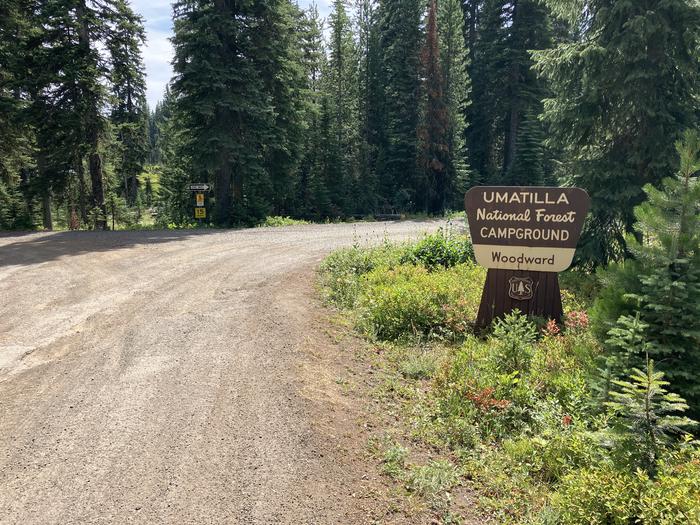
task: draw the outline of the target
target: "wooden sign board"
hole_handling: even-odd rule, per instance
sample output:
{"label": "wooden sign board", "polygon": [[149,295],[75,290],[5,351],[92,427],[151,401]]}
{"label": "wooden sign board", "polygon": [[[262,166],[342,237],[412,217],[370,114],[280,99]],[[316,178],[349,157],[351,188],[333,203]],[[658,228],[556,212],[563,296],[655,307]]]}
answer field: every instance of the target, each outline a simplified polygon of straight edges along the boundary
{"label": "wooden sign board", "polygon": [[534,187],[474,187],[465,195],[465,205],[476,259],[478,263],[489,269],[477,323],[480,327],[490,324],[492,320],[517,308],[524,313],[560,320],[563,315],[557,273],[565,270],[571,265],[584,222],[590,206],[590,199],[584,190],[576,188]]}

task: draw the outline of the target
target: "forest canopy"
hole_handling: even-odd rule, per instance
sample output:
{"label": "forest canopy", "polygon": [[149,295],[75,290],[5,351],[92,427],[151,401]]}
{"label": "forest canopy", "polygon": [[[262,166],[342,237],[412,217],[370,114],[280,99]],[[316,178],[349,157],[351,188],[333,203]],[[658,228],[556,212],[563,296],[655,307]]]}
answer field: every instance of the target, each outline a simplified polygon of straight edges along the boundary
{"label": "forest canopy", "polygon": [[174,75],[156,108],[148,108],[145,97],[145,71],[141,52],[145,39],[143,21],[125,0],[6,0],[0,10],[0,229],[133,227],[139,224],[185,225],[193,222],[190,182],[209,182],[208,221],[219,226],[254,224],[271,215],[320,220],[403,213],[441,214],[461,209],[464,192],[473,185],[577,185],[591,193],[593,207],[582,242],[580,261],[594,265],[622,258],[628,253],[626,235],[634,232],[634,207],[645,200],[644,185],[656,186],[679,169],[674,144],[685,130],[697,127],[700,114],[700,7],[696,0],[511,0],[336,0],[325,20],[314,5],[304,10],[291,0],[177,0],[172,4]]}

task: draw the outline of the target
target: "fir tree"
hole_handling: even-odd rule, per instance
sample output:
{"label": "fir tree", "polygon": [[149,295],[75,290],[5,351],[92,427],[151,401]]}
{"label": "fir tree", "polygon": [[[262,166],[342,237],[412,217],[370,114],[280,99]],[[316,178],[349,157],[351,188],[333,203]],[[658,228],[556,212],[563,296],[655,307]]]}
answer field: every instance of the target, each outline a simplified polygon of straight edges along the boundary
{"label": "fir tree", "polygon": [[[611,267],[603,276],[609,280],[610,291],[624,299],[611,301],[608,294],[602,295],[595,305],[595,324],[603,327],[617,324],[617,328],[624,328],[630,316],[637,312],[643,325],[648,354],[657,361],[658,366],[668,377],[673,389],[688,399],[693,416],[700,413],[700,305],[700,185],[695,174],[700,168],[700,138],[696,132],[689,132],[677,146],[681,159],[681,169],[677,177],[664,179],[661,190],[648,185],[643,188],[649,200],[636,208],[636,231],[641,240],[629,233],[626,240],[634,259]],[[607,345],[617,354],[621,345],[610,339]],[[631,365],[640,365],[639,356],[636,362],[632,358]]]}
{"label": "fir tree", "polygon": [[304,119],[306,130],[304,136],[303,153],[296,182],[296,191],[297,213],[306,217],[320,218],[329,213],[330,207],[322,166],[323,157],[320,145],[322,140],[321,127],[322,82],[321,73],[325,66],[325,54],[323,45],[322,24],[316,4],[312,4],[302,15],[300,21],[302,64],[307,83],[307,94]]}
{"label": "fir tree", "polygon": [[385,149],[380,181],[381,191],[389,203],[399,209],[414,209],[424,206],[423,195],[418,194],[419,179],[417,165],[418,153],[417,132],[420,116],[420,52],[423,41],[421,22],[423,14],[423,3],[418,0],[383,0],[380,4],[381,8],[380,33],[380,44],[382,60],[382,79],[384,87]]}
{"label": "fir tree", "polygon": [[[75,0],[75,16],[74,23],[77,29],[78,39],[77,60],[74,64],[74,84],[77,94],[78,109],[81,121],[81,129],[84,134],[83,139],[88,159],[88,165],[92,191],[92,204],[96,229],[107,229],[107,213],[105,199],[103,162],[101,148],[106,129],[106,122],[103,116],[103,112],[106,102],[106,92],[102,81],[104,76],[98,44],[94,39],[99,35],[104,34],[106,18],[105,11],[111,7],[109,4],[93,3],[88,0]],[[82,167],[82,157],[80,163]]]}
{"label": "fir tree", "polygon": [[111,72],[112,102],[111,121],[114,127],[118,147],[117,156],[117,173],[124,182],[124,195],[128,204],[132,206],[136,203],[137,193],[137,176],[141,171],[147,155],[147,111],[145,97],[145,80],[144,67],[140,49],[146,40],[142,19],[134,13],[124,0],[117,0],[115,4],[116,11],[112,15],[113,25],[107,40],[107,47],[110,53],[112,63]]}
{"label": "fir tree", "polygon": [[272,4],[249,1],[233,3],[222,0],[211,2],[204,0],[180,0],[174,4],[174,80],[172,85],[184,139],[179,154],[191,161],[191,175],[200,181],[214,182],[214,222],[224,225],[253,216],[264,215],[267,211],[265,198],[270,194],[269,175],[265,169],[263,147],[273,123],[272,99],[258,68],[263,52],[258,34]]}
{"label": "fir tree", "polygon": [[433,214],[443,214],[446,207],[450,182],[448,178],[449,151],[448,138],[449,129],[448,114],[444,96],[444,83],[441,66],[437,27],[437,8],[435,0],[431,0],[428,11],[426,34],[426,40],[421,56],[424,80],[425,101],[419,135],[421,141],[420,156],[420,166],[424,171],[426,180],[423,188],[419,187],[426,196],[426,211]]}
{"label": "fir tree", "polygon": [[[518,169],[525,185],[534,185],[541,184],[543,179],[543,158],[540,152],[544,138],[537,120],[542,110],[541,101],[546,92],[534,71],[530,51],[549,48],[552,44],[548,16],[545,7],[537,0],[519,0],[510,2],[506,23],[508,27],[508,35],[506,47],[504,51],[507,64],[507,91],[506,95],[507,107],[503,160],[503,171],[508,180],[508,172],[514,169]],[[521,145],[528,149],[522,156],[519,150]],[[517,166],[517,162],[526,162],[527,166]],[[521,130],[527,135],[520,140]]]}
{"label": "fir tree", "polygon": [[146,85],[141,48],[145,41],[145,33],[143,27],[143,20],[135,14],[124,0],[118,0],[115,5],[116,11],[112,14],[113,26],[106,43],[112,60],[111,80],[112,88],[112,107],[111,120],[114,127],[118,146],[117,172],[124,182],[124,195],[128,204],[132,206],[136,203],[137,189],[137,178],[145,162],[148,148],[146,135],[147,131]]}
{"label": "fir tree", "polygon": [[517,149],[512,163],[506,174],[505,179],[508,185],[523,186],[542,186],[545,181],[545,162],[544,131],[537,115],[529,112],[521,116],[516,143]]}
{"label": "fir tree", "polygon": [[447,144],[448,148],[447,171],[447,178],[449,182],[447,205],[451,208],[463,208],[463,195],[467,188],[468,169],[466,145],[464,138],[466,127],[464,116],[470,89],[470,82],[466,69],[468,58],[464,38],[464,20],[460,0],[441,0],[438,5],[438,30],[440,38],[440,52],[444,83],[444,96],[447,113]]}
{"label": "fir tree", "polygon": [[545,101],[545,115],[555,143],[565,151],[572,177],[571,182],[588,190],[593,200],[592,215],[582,241],[581,258],[591,264],[605,263],[625,255],[624,233],[631,231],[634,223],[633,208],[644,199],[643,186],[648,183],[658,186],[662,178],[673,172],[677,164],[673,144],[683,130],[696,124],[699,113],[700,57],[697,51],[700,38],[700,5],[692,0],[640,0],[632,2],[611,2],[607,0],[548,0],[547,4],[561,16],[567,16],[580,36],[575,42],[563,42],[554,49],[536,53],[538,70],[553,92],[553,96]]}
{"label": "fir tree", "polygon": [[31,4],[14,0],[9,0],[0,7],[0,229],[26,228],[33,227],[31,213],[32,201],[26,186],[34,167],[31,159],[34,140],[34,133],[30,125],[27,100],[29,76],[27,56],[27,44],[38,29],[34,24],[35,19],[31,14]]}
{"label": "fir tree", "polygon": [[160,186],[155,204],[157,221],[162,225],[190,223],[192,219],[191,202],[192,197],[187,186],[192,181],[189,172],[192,160],[183,154],[186,149],[182,135],[179,131],[184,127],[181,121],[183,117],[177,110],[177,103],[171,90],[166,86],[163,100],[158,105],[157,123],[158,135],[158,154],[162,163],[160,182]]}
{"label": "fir tree", "polygon": [[650,353],[660,364],[674,387],[688,399],[695,415],[700,412],[700,185],[694,174],[700,171],[700,136],[694,132],[685,134],[685,140],[676,144],[682,164],[678,177],[664,179],[661,190],[648,185],[644,188],[648,200],[635,210],[636,230],[642,238],[642,243],[634,236],[628,235],[628,248],[644,270],[639,276],[641,287],[640,292],[630,294],[630,298],[641,306],[642,320],[649,325],[647,333],[651,345]]}
{"label": "fir tree", "polygon": [[[531,50],[544,49],[551,45],[550,19],[546,10],[538,0],[477,0],[464,3],[465,32],[470,55],[469,74],[472,81],[471,101],[466,116],[468,126],[466,134],[470,163],[474,173],[474,183],[511,183],[516,179],[524,179],[527,184],[537,184],[542,177],[544,156],[538,153],[542,148],[543,135],[537,128],[536,121],[542,111],[541,100],[545,94],[544,87],[532,69]],[[530,150],[519,156],[520,145]],[[527,135],[519,140],[521,131]],[[521,162],[526,162],[521,168],[516,165]],[[515,169],[520,173],[510,173]]]}
{"label": "fir tree", "polygon": [[654,361],[647,359],[644,369],[633,369],[629,381],[621,380],[613,381],[617,389],[611,393],[612,401],[607,403],[614,413],[616,418],[614,430],[622,437],[623,452],[630,460],[632,469],[642,468],[653,478],[656,474],[658,460],[663,446],[671,442],[672,438],[682,433],[683,429],[695,425],[696,421],[674,414],[687,410],[688,406],[683,398],[666,390],[669,383],[663,379],[664,374],[655,370]]}
{"label": "fir tree", "polygon": [[332,190],[331,197],[334,215],[343,215],[351,210],[351,196],[355,194],[357,176],[358,112],[357,52],[354,44],[351,21],[348,15],[344,0],[335,0],[329,20],[329,56],[324,82],[328,104],[325,108],[330,109],[330,129],[326,185]]}
{"label": "fir tree", "polygon": [[265,159],[265,169],[270,179],[269,194],[259,196],[262,205],[254,215],[262,217],[266,214],[268,203],[274,214],[285,215],[293,212],[295,179],[301,159],[306,124],[304,102],[309,97],[308,80],[305,76],[301,29],[298,24],[301,13],[290,0],[277,0],[269,3],[269,8],[262,10],[261,22],[255,34],[255,63],[270,99],[272,115],[271,125],[264,143]]}
{"label": "fir tree", "polygon": [[356,0],[356,21],[358,48],[358,131],[359,135],[358,168],[358,189],[355,198],[357,204],[356,213],[368,213],[376,210],[378,204],[377,157],[379,149],[378,130],[382,99],[379,77],[381,68],[381,58],[379,54],[379,30],[377,20],[378,11],[373,0]]}
{"label": "fir tree", "polygon": [[485,184],[497,182],[501,163],[499,157],[502,141],[503,104],[504,64],[502,47],[504,38],[505,15],[502,0],[467,0],[463,5],[465,17],[465,38],[467,42],[469,57],[467,71],[472,83],[470,97],[465,113],[467,128],[465,133],[470,165],[472,169],[472,184]]}

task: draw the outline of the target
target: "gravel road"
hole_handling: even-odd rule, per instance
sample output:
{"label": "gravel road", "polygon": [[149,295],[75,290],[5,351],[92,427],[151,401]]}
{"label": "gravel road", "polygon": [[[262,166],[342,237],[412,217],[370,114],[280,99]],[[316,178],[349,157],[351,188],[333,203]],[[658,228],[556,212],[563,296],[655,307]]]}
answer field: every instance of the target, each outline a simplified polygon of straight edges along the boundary
{"label": "gravel road", "polygon": [[72,232],[0,236],[0,524],[145,523],[315,523],[363,523],[367,518],[354,498],[359,477],[334,441],[337,429],[321,423],[324,408],[308,393],[322,387],[306,373],[310,349],[323,352],[315,335],[322,330],[313,285],[313,269],[328,251],[344,245],[406,239],[440,226],[439,221],[308,226],[233,231],[123,232]]}

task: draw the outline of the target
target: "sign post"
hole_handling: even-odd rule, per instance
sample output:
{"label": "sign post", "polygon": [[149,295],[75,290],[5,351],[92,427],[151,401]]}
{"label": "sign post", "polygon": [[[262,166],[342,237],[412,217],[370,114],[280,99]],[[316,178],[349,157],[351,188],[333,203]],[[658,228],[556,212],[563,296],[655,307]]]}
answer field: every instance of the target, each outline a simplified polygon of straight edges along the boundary
{"label": "sign post", "polygon": [[209,185],[205,183],[193,183],[195,184],[190,184],[189,189],[191,192],[195,192],[195,203],[194,216],[199,222],[201,225],[201,220],[206,219],[205,195],[203,192],[209,191]]}
{"label": "sign post", "polygon": [[477,319],[477,326],[485,327],[495,319],[516,309],[526,314],[540,316],[561,321],[563,313],[557,273],[571,266],[584,221],[590,206],[589,196],[584,190],[577,188],[529,187],[474,187],[465,195],[465,204],[476,261],[488,269],[487,278]]}

